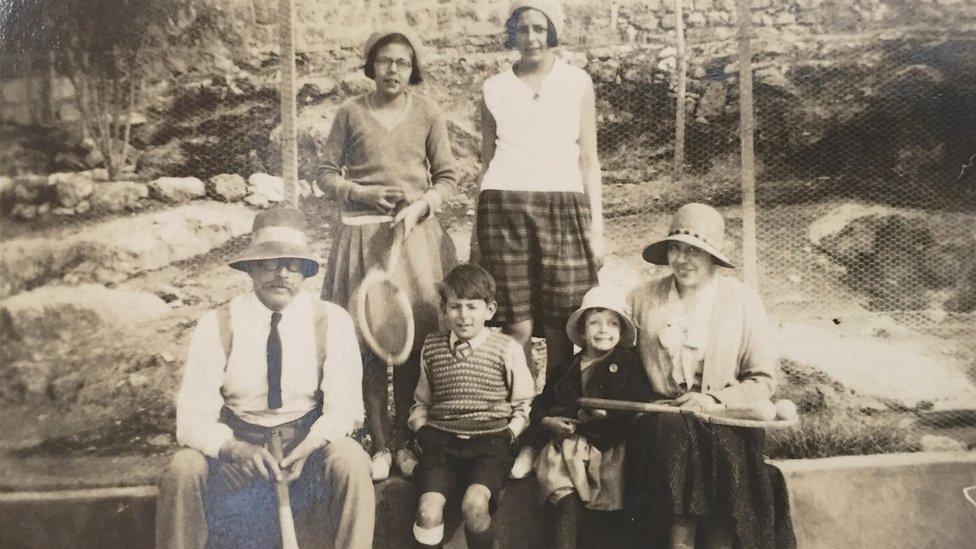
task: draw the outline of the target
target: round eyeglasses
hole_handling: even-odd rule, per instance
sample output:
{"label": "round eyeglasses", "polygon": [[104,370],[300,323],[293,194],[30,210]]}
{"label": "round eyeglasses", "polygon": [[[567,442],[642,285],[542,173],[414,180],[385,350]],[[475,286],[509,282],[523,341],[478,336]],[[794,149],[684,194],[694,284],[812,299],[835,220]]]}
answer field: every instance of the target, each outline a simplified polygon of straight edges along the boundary
{"label": "round eyeglasses", "polygon": [[292,273],[297,273],[302,271],[304,262],[302,259],[294,258],[279,258],[275,259],[267,259],[254,261],[254,264],[257,269],[266,272],[276,272],[283,268]]}

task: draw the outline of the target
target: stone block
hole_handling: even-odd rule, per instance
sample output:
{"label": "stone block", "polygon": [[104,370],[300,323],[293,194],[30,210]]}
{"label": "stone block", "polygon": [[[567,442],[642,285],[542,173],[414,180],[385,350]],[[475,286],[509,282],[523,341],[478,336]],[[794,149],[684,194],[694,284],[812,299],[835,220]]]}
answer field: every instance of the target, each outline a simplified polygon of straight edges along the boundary
{"label": "stone block", "polygon": [[210,178],[206,185],[208,194],[212,197],[223,202],[236,202],[244,198],[249,190],[244,178],[237,174],[220,174]]}
{"label": "stone block", "polygon": [[143,201],[148,198],[149,192],[147,185],[140,183],[120,181],[116,182],[104,182],[96,185],[90,198],[93,208],[97,211],[117,213],[139,209],[143,205]]}
{"label": "stone block", "polygon": [[90,178],[83,174],[74,172],[62,172],[51,174],[48,178],[48,185],[53,186],[57,195],[58,203],[65,208],[74,208],[91,195],[94,189],[94,183]]}
{"label": "stone block", "polygon": [[149,185],[150,196],[161,201],[171,203],[181,203],[205,196],[206,190],[203,181],[195,177],[161,177],[151,182]]}

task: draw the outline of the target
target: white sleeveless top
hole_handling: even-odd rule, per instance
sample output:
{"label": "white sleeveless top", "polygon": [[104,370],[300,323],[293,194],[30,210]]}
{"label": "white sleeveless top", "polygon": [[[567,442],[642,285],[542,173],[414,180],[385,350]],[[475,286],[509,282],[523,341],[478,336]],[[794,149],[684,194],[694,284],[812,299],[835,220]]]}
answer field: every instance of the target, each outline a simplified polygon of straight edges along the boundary
{"label": "white sleeveless top", "polygon": [[584,187],[579,165],[580,148],[579,143],[582,98],[591,81],[586,72],[556,57],[550,73],[544,78],[537,94],[510,69],[486,80],[483,87],[484,100],[496,123],[496,150],[482,181],[481,190],[572,192],[584,193]]}

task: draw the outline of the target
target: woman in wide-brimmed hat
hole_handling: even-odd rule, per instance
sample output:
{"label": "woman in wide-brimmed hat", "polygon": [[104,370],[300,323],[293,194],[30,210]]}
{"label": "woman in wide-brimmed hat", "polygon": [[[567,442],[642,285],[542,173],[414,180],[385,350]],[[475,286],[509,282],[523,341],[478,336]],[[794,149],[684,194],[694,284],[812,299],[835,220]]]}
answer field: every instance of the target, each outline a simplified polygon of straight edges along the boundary
{"label": "woman in wide-brimmed hat", "polygon": [[483,171],[477,202],[476,228],[472,240],[472,256],[493,275],[498,286],[498,308],[494,320],[524,346],[532,373],[531,335],[545,336],[547,344],[547,381],[573,355],[573,346],[563,330],[568,317],[579,306],[585,292],[597,284],[597,272],[603,256],[603,225],[600,169],[597,154],[595,97],[592,81],[586,72],[562,60],[553,50],[563,38],[565,16],[558,0],[516,0],[510,5],[505,47],[517,49],[519,58],[512,67],[487,79],[483,87],[481,118]]}
{"label": "woman in wide-brimmed hat", "polygon": [[433,102],[409,89],[422,81],[422,45],[408,27],[394,24],[371,34],[363,50],[364,74],[375,82],[375,90],[344,102],[338,110],[322,154],[318,182],[339,202],[341,223],[325,269],[323,298],[346,306],[371,266],[383,265],[394,238],[405,238],[393,278],[409,295],[413,311],[416,336],[411,356],[394,373],[394,393],[396,420],[392,433],[386,411],[387,392],[385,363],[367,351],[364,357],[364,395],[368,425],[374,441],[373,479],[380,480],[389,474],[393,452],[398,446],[397,465],[408,476],[417,462],[408,447],[406,420],[419,373],[419,352],[424,335],[439,328],[437,284],[457,262],[455,247],[434,214],[456,192],[456,170],[444,115]]}
{"label": "woman in wide-brimmed hat", "polygon": [[[667,399],[684,408],[703,409],[719,404],[736,407],[769,400],[775,388],[777,358],[763,304],[755,290],[722,272],[734,267],[725,253],[725,228],[723,216],[709,205],[691,203],[677,209],[666,237],[647,246],[642,255],[648,263],[670,266],[672,273],[637,286],[628,297],[638,328],[638,352],[657,399]],[[710,547],[790,547],[795,545],[782,475],[775,467],[764,462],[764,431],[705,424],[685,414],[649,414],[637,420],[628,443],[628,493],[635,524],[642,526],[639,536],[640,546],[695,547],[696,537]]]}

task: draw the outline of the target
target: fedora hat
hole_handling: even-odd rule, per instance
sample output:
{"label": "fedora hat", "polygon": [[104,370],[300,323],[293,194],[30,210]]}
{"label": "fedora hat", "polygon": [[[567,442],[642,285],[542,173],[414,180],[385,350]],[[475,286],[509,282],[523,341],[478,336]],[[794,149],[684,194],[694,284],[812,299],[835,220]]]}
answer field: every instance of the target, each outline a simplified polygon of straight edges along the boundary
{"label": "fedora hat", "polygon": [[588,309],[599,308],[615,311],[621,318],[622,322],[619,344],[625,347],[632,347],[636,342],[636,328],[631,318],[631,312],[623,295],[615,289],[608,286],[597,286],[590,289],[584,296],[580,307],[572,313],[567,322],[566,329],[567,335],[574,345],[581,348],[585,347],[581,322]]}
{"label": "fedora hat", "polygon": [[666,238],[652,243],[645,248],[642,255],[644,260],[650,263],[658,265],[668,265],[667,255],[669,242],[682,242],[699,248],[709,253],[714,259],[717,265],[730,268],[734,267],[723,252],[725,239],[725,224],[721,213],[711,206],[698,203],[690,203],[682,206],[675,212]]}
{"label": "fedora hat", "polygon": [[369,79],[374,79],[373,69],[369,64],[370,56],[379,41],[391,35],[402,35],[410,45],[415,63],[410,75],[416,75],[416,81],[411,80],[410,84],[419,84],[423,79],[422,63],[424,54],[424,45],[412,29],[405,24],[391,23],[380,27],[367,38],[362,51],[364,73]]}
{"label": "fedora hat", "polygon": [[229,262],[229,267],[246,272],[248,262],[270,259],[295,258],[303,260],[304,264],[302,271],[306,278],[313,276],[319,270],[319,263],[312,255],[308,247],[304,216],[301,211],[291,208],[277,208],[259,212],[255,217],[248,247]]}
{"label": "fedora hat", "polygon": [[561,5],[558,0],[514,0],[509,9],[508,15],[509,20],[518,12],[527,9],[534,9],[544,14],[552,25],[556,36],[557,41],[562,41],[565,22],[565,14]]}

